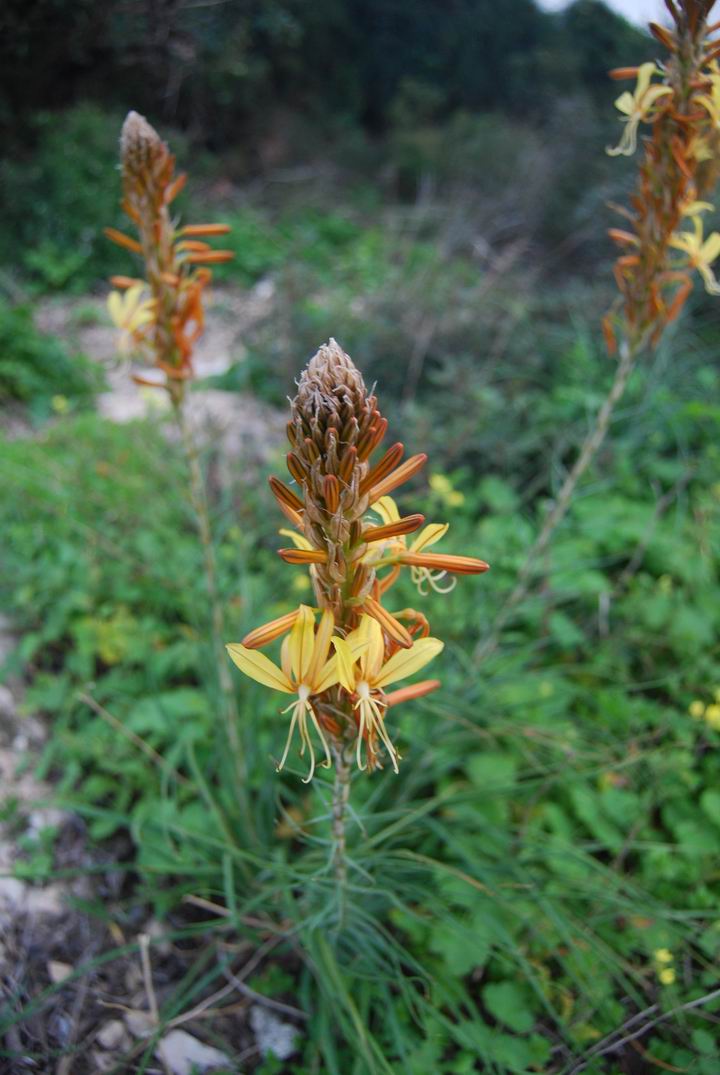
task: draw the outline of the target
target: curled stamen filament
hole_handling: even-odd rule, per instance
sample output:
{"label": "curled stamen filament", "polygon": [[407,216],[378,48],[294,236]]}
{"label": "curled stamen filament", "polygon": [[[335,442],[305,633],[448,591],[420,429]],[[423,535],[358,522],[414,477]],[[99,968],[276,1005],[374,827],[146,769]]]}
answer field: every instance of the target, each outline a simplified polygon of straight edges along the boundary
{"label": "curled stamen filament", "polygon": [[327,740],[320,726],[313,708],[309,701],[310,689],[305,684],[301,684],[298,689],[298,698],[280,712],[284,714],[292,710],[292,717],[284,751],[280,762],[277,767],[278,772],[284,767],[290,747],[296,724],[299,732],[301,743],[300,756],[304,757],[306,745],[310,756],[310,769],[307,777],[303,779],[303,783],[308,783],[312,780],[316,765],[315,754],[307,723],[308,714],[322,744],[325,754],[325,759],[321,764],[326,768],[331,767],[331,759]]}
{"label": "curled stamen filament", "polygon": [[354,706],[360,713],[360,717],[357,742],[356,757],[358,768],[364,771],[368,764],[362,762],[361,749],[364,736],[367,734],[369,742],[377,732],[388,753],[395,773],[399,773],[398,762],[400,756],[389,738],[384,723],[384,718],[381,708],[386,708],[385,703],[377,701],[371,694],[371,688],[367,682],[359,682],[356,688],[358,699]]}
{"label": "curled stamen filament", "polygon": [[451,592],[454,588],[457,582],[456,577],[451,577],[447,585],[441,586],[440,581],[447,575],[447,571],[432,571],[427,568],[413,566],[411,569],[411,577],[419,592],[423,596],[427,595],[426,585],[439,594],[445,594]]}

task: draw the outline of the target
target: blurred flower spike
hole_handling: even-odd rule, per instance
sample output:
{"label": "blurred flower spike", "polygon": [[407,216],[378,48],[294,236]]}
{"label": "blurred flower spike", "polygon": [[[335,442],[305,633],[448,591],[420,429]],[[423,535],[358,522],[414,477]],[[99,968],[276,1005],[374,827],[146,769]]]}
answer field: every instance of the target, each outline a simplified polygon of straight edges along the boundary
{"label": "blurred flower spike", "polygon": [[[292,545],[279,551],[283,561],[307,569],[315,597],[315,609],[303,606],[251,631],[240,643],[227,646],[229,655],[241,671],[269,688],[298,695],[285,712],[292,711],[288,740],[278,768],[284,766],[294,729],[298,727],[303,751],[310,752],[310,780],[315,766],[308,722],[314,729],[329,763],[331,757],[344,767],[353,754],[360,770],[381,768],[385,758],[397,773],[400,757],[386,726],[386,711],[437,690],[438,680],[423,680],[386,692],[386,688],[421,671],[444,648],[441,640],[431,637],[428,619],[413,607],[391,611],[383,602],[405,566],[423,591],[425,582],[435,590],[446,576],[484,573],[489,565],[477,558],[426,552],[448,532],[447,523],[427,524],[420,513],[402,516],[389,493],[418,473],[427,459],[422,453],[403,461],[404,445],[396,442],[373,462],[388,427],[351,358],[332,340],[318,351],[301,375],[288,424],[290,485],[271,477],[270,486],[280,508],[293,527],[280,530]],[[284,636],[279,667],[256,650]],[[320,624],[315,632],[315,612],[321,612]]]}
{"label": "blurred flower spike", "polygon": [[[636,191],[628,208],[618,209],[627,222],[608,233],[622,251],[615,264],[615,278],[621,296],[604,319],[604,333],[610,354],[621,344],[635,354],[647,345],[656,346],[666,326],[679,315],[693,286],[693,275],[697,271],[710,294],[720,294],[720,288],[711,267],[720,252],[720,234],[713,232],[705,237],[700,213],[715,207],[703,199],[714,190],[720,171],[720,72],[717,61],[720,45],[713,35],[718,28],[707,21],[716,0],[665,0],[674,24],[670,29],[651,22],[650,31],[668,53],[665,60],[610,72],[613,79],[635,78],[635,91],[624,91],[615,102],[625,126],[619,145],[607,151],[612,155],[633,155],[640,141],[642,151]],[[648,133],[639,139],[642,124]]]}
{"label": "blurred flower spike", "polygon": [[114,323],[120,330],[119,351],[156,368],[163,376],[158,380],[135,376],[137,383],[165,387],[176,404],[182,400],[185,382],[193,375],[192,356],[194,345],[204,329],[203,293],[211,278],[210,265],[226,262],[234,256],[230,251],[213,249],[206,239],[228,233],[229,227],[223,224],[191,225],[180,227],[170,216],[170,205],[186,184],[185,174],[176,175],[174,157],[151,125],[135,112],[129,112],[121,132],[122,207],[132,224],[137,238],[111,228],[104,229],[107,237],[139,258],[143,264],[143,277],[114,276],[110,281],[116,289],[108,297],[108,309]]}

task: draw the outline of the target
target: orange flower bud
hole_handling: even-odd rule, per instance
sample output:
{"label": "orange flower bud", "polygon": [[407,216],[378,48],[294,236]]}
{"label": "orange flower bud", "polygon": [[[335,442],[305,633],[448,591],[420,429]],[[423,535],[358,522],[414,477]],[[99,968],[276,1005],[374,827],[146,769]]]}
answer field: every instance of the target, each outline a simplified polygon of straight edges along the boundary
{"label": "orange flower bud", "polygon": [[470,557],[428,553],[418,553],[402,552],[397,558],[399,563],[411,566],[426,567],[433,570],[444,571],[455,574],[476,574],[483,573],[489,570],[489,564],[479,559]]}
{"label": "orange flower bud", "polygon": [[362,535],[363,542],[372,542],[410,533],[418,529],[425,522],[425,517],[421,514],[414,514],[400,519],[396,522],[370,528],[364,531]]}
{"label": "orange flower bud", "polygon": [[424,453],[420,453],[407,460],[387,477],[370,490],[370,502],[374,503],[414,476],[424,465],[428,456]]}
{"label": "orange flower bud", "polygon": [[287,563],[295,565],[299,564],[304,565],[314,563],[327,563],[327,553],[321,550],[308,550],[293,548],[285,548],[278,550],[279,556]]}
{"label": "orange flower bud", "polygon": [[242,640],[242,645],[249,649],[260,648],[268,644],[290,629],[297,618],[299,609],[295,609],[291,612],[259,627],[248,633]]}
{"label": "orange flower bud", "polygon": [[424,696],[439,688],[441,684],[439,680],[435,679],[433,680],[427,680],[395,690],[384,695],[384,699],[385,705],[389,708],[407,701],[414,700]]}

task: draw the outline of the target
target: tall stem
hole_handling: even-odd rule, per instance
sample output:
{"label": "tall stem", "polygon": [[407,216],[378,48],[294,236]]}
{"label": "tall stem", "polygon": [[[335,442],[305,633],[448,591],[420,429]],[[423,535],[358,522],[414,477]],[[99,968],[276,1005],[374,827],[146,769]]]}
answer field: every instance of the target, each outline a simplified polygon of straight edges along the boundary
{"label": "tall stem", "polygon": [[347,879],[346,834],[347,807],[350,789],[350,766],[345,754],[345,748],[341,743],[333,747],[335,770],[332,809],[332,840],[333,844],[332,861],[337,884],[339,907],[339,917],[341,925],[344,916],[345,894]]}
{"label": "tall stem", "polygon": [[586,439],[575,463],[566,477],[553,506],[519,573],[515,587],[505,602],[494,622],[491,634],[477,646],[474,656],[476,660],[482,660],[489,656],[497,647],[501,633],[515,608],[527,596],[534,567],[546,550],[556,529],[567,513],[578,483],[598,452],[606,436],[614,409],[624,393],[640,349],[638,344],[626,344],[621,348],[620,358],[610,390],[598,412],[594,425]]}
{"label": "tall stem", "polygon": [[231,750],[238,782],[238,791],[244,822],[250,830],[250,815],[247,797],[247,775],[245,761],[238,734],[238,714],[232,682],[224,649],[224,617],[217,584],[217,573],[207,496],[198,447],[186,415],[183,399],[173,397],[174,412],[181,438],[188,469],[190,498],[201,544],[206,587],[210,611],[212,647],[214,663],[218,675],[227,740]]}

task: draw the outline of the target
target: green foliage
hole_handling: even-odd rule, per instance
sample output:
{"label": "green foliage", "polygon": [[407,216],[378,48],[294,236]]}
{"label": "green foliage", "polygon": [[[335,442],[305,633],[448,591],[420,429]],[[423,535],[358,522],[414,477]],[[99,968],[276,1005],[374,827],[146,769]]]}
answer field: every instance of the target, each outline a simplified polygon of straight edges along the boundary
{"label": "green foliage", "polygon": [[[65,420],[29,442],[2,445],[0,522],[9,542],[1,598],[24,632],[10,668],[32,670],[25,706],[48,715],[53,727],[40,774],[55,774],[64,800],[85,816],[96,840],[129,830],[144,894],[162,914],[189,892],[226,905],[234,915],[270,914],[294,922],[307,962],[298,963],[292,949],[254,985],[315,1013],[295,1070],[444,1072],[561,1070],[557,1058],[584,1059],[633,1012],[657,1002],[666,1010],[711,991],[720,944],[715,863],[720,846],[718,728],[708,719],[687,715],[691,701],[711,706],[720,687],[720,587],[711,551],[720,539],[715,417],[697,408],[718,377],[700,345],[678,371],[661,356],[640,370],[595,482],[589,483],[553,544],[536,597],[523,604],[499,652],[477,673],[472,650],[512,582],[538,523],[523,494],[532,463],[559,427],[576,442],[585,428],[588,384],[600,393],[608,365],[580,326],[534,395],[529,369],[508,380],[503,366],[490,386],[499,400],[459,445],[436,436],[428,490],[416,504],[432,519],[452,518],[448,549],[477,551],[494,565],[488,578],[463,580],[449,596],[422,598],[404,580],[396,601],[426,610],[447,647],[436,669],[443,691],[393,716],[404,761],[399,778],[385,772],[353,781],[349,884],[341,903],[327,868],[326,816],[330,789],[321,776],[310,789],[271,770],[284,729],[261,687],[239,681],[240,727],[249,767],[253,834],[243,828],[218,709],[198,547],[183,490],[184,472],[157,421],[119,428],[90,415]],[[228,638],[286,609],[289,568],[276,566],[273,515],[260,475],[244,474],[212,504]],[[382,242],[329,219],[324,227],[306,220],[292,231],[309,271],[343,288],[338,264],[357,274],[360,246],[382,251]],[[642,1043],[656,1059],[705,1074],[709,1046],[703,1016],[692,1012],[656,1026]],[[413,405],[408,447],[415,447],[431,419],[446,428],[457,402],[439,375]],[[479,481],[476,460],[532,413],[535,425],[519,454],[497,453]],[[25,846],[25,873],[46,877],[52,858],[52,834]],[[560,340],[549,304],[532,307],[536,339]],[[662,984],[656,952],[669,948],[676,981]],[[486,375],[465,366],[466,398]],[[665,510],[657,515],[658,496],[676,487]],[[526,397],[515,418],[507,393]],[[376,279],[391,270],[381,259],[371,267]],[[698,319],[696,339],[713,332]]]}
{"label": "green foliage", "polygon": [[[556,93],[604,88],[607,68],[636,62],[649,41],[598,0],[580,0],[561,16],[543,13],[532,0],[506,0],[501,8],[491,0],[468,0],[450,7],[435,0],[417,0],[412,8],[379,0],[322,0],[309,6],[293,0],[249,0],[242,4],[198,8],[182,4],[165,13],[162,35],[156,35],[153,20],[142,6],[119,10],[87,0],[71,3],[40,0],[29,17],[17,0],[11,0],[3,14],[3,31],[13,44],[0,76],[5,112],[0,118],[10,128],[32,110],[66,105],[84,94],[89,100],[99,97],[124,106],[130,99],[143,110],[202,130],[206,142],[215,146],[252,134],[260,142],[274,111],[302,111],[324,125],[346,115],[375,129],[386,127],[397,97],[411,82],[434,100],[437,110],[498,108],[519,114],[541,110]],[[32,79],[25,78],[29,56],[35,60],[38,74]]]}
{"label": "green foliage", "polygon": [[44,417],[54,409],[61,413],[73,406],[87,406],[95,393],[102,388],[103,379],[100,368],[83,356],[69,353],[65,345],[54,337],[38,331],[34,326],[32,308],[28,306],[12,306],[0,301],[0,405],[16,402],[26,405],[35,417]]}
{"label": "green foliage", "polygon": [[6,267],[24,270],[45,290],[81,290],[98,278],[118,270],[118,251],[102,234],[103,227],[120,224],[117,154],[121,114],[110,114],[94,105],[85,104],[63,113],[40,112],[34,115],[26,130],[22,149],[12,156],[6,156],[0,166],[0,185],[4,222],[0,237],[0,259]]}

